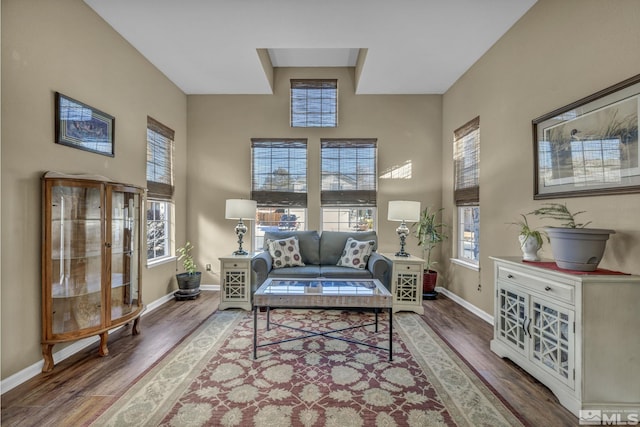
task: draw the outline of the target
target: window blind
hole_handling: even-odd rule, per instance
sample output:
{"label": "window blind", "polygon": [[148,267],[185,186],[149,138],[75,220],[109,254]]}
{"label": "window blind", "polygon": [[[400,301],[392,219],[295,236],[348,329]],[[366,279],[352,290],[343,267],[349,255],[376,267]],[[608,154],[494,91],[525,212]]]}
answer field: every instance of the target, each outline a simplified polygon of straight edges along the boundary
{"label": "window blind", "polygon": [[454,199],[457,206],[479,204],[479,154],[480,132],[480,119],[477,117],[454,131]]}
{"label": "window blind", "polygon": [[321,139],[321,206],[352,206],[375,207],[377,203],[377,139]]}
{"label": "window blind", "polygon": [[265,139],[253,138],[252,143],[252,184],[251,199],[257,201],[259,207],[307,207],[307,139]]}
{"label": "window blind", "polygon": [[147,119],[147,181],[148,197],[152,199],[169,200],[173,198],[174,187],[173,178],[174,131],[149,116]]}
{"label": "window blind", "polygon": [[337,79],[291,79],[291,127],[337,127]]}

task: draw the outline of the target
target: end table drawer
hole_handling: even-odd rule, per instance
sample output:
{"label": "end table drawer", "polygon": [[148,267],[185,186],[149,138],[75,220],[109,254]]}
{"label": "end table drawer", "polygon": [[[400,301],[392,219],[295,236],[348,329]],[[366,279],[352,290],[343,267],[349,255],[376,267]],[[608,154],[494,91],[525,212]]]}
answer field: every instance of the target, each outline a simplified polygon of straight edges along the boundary
{"label": "end table drawer", "polygon": [[246,263],[242,262],[224,262],[223,264],[223,268],[226,269],[236,269],[241,268],[246,269],[247,267]]}
{"label": "end table drawer", "polygon": [[399,273],[410,271],[408,272],[422,272],[422,265],[420,264],[398,264],[397,267]]}
{"label": "end table drawer", "polygon": [[498,279],[513,283],[519,285],[528,289],[545,295],[552,296],[557,299],[571,304],[575,304],[574,295],[574,286],[557,282],[553,282],[539,277],[535,277],[524,273],[500,266],[498,269]]}

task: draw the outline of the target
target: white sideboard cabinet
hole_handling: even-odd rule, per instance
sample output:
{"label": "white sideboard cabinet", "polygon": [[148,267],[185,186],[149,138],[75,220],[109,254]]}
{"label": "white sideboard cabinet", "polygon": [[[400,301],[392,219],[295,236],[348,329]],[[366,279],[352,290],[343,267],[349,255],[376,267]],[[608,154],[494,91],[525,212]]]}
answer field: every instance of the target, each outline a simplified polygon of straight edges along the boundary
{"label": "white sideboard cabinet", "polygon": [[495,293],[494,316],[494,337],[490,345],[493,352],[516,363],[548,387],[557,397],[561,404],[578,416],[581,410],[599,410],[619,413],[624,420],[625,414],[640,414],[640,381],[637,374],[640,370],[640,276],[617,274],[603,270],[580,274],[557,269],[552,262],[524,262],[518,257],[490,257],[494,262]]}

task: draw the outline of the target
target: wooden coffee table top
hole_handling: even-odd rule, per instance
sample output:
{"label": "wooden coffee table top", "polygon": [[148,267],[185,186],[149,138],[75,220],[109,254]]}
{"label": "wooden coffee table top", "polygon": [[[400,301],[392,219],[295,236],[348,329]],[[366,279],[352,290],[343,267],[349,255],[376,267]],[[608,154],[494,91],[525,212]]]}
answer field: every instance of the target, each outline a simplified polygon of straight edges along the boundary
{"label": "wooden coffee table top", "polygon": [[376,279],[329,279],[325,278],[311,279],[273,279],[269,278],[258,289],[254,295],[254,307],[301,307],[310,308],[314,307],[323,308],[392,308],[392,296],[380,281]]}

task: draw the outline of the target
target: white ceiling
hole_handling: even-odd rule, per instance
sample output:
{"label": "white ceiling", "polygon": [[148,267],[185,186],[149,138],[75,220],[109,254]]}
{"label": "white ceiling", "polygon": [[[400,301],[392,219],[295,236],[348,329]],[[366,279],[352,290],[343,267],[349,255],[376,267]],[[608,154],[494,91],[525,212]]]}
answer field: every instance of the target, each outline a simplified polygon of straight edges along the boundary
{"label": "white ceiling", "polygon": [[273,66],[354,66],[359,48],[368,49],[357,89],[358,94],[442,94],[516,22],[537,0],[83,0],[143,55],[187,94],[268,94],[272,91],[257,52],[258,49],[268,49]]}

